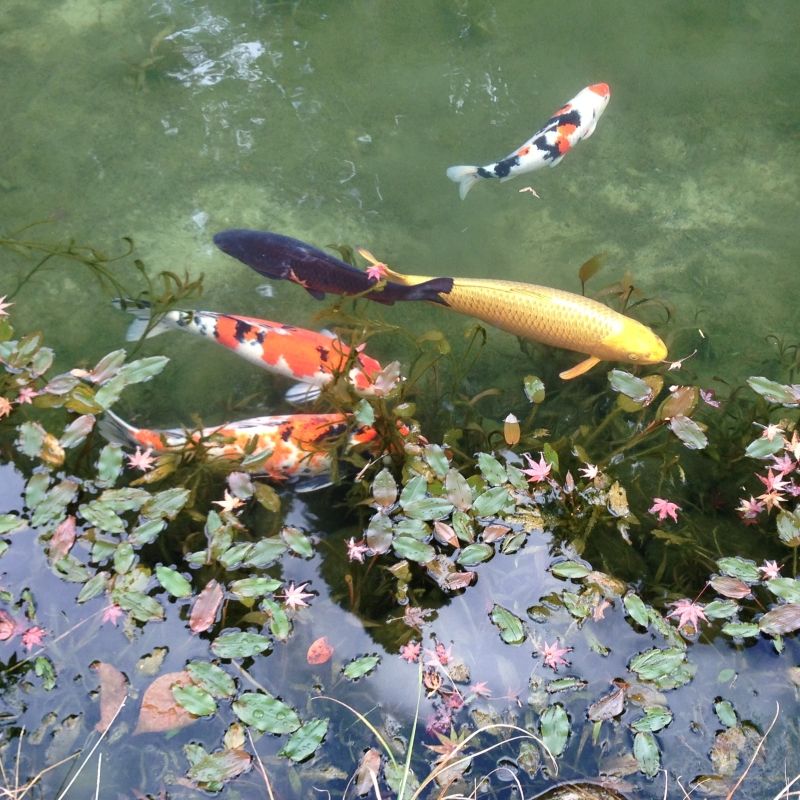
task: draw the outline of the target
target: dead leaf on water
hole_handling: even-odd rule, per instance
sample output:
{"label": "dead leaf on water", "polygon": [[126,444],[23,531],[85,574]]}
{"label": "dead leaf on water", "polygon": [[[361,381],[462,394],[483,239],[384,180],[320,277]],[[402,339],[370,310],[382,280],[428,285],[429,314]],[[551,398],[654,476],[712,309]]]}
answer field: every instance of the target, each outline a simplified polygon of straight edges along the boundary
{"label": "dead leaf on water", "polygon": [[143,696],[139,716],[134,734],[153,732],[160,732],[182,728],[194,722],[198,718],[178,704],[173,695],[172,690],[173,686],[186,686],[193,683],[191,676],[186,670],[178,672],[168,673],[159,677],[149,685]]}
{"label": "dead leaf on water", "polygon": [[110,724],[127,694],[128,681],[124,674],[111,664],[99,661],[92,664],[92,668],[97,672],[100,682],[100,719],[95,726],[96,731],[103,732]]}

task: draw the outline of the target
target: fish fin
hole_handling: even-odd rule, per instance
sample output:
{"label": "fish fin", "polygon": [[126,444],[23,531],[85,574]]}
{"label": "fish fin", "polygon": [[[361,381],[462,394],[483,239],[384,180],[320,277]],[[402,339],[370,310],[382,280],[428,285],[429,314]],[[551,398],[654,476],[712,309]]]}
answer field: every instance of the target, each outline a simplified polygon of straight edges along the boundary
{"label": "fish fin", "polygon": [[321,395],[321,388],[313,384],[303,382],[299,382],[290,387],[285,393],[284,397],[285,401],[295,404],[311,403]]}
{"label": "fish fin", "polygon": [[588,139],[594,132],[596,128],[598,120],[599,119],[597,115],[594,115],[592,121],[589,125],[586,131],[581,138],[584,139]]}
{"label": "fish fin", "polygon": [[401,299],[408,300],[425,300],[445,305],[448,305],[446,299],[441,297],[440,294],[449,294],[453,288],[453,278],[447,277],[441,277],[428,280],[424,282],[410,286],[407,295]]}
{"label": "fish fin", "polygon": [[570,380],[583,374],[589,370],[601,361],[601,359],[593,356],[590,357],[581,362],[570,369],[562,372],[558,376],[564,380]]}
{"label": "fish fin", "polygon": [[97,424],[97,428],[101,435],[108,441],[113,444],[124,445],[129,445],[135,443],[134,433],[136,429],[113,412],[107,409]]}
{"label": "fish fin", "polygon": [[560,164],[563,159],[565,154],[561,154],[551,161],[550,160],[549,165],[551,168],[556,166]]}
{"label": "fish fin", "polygon": [[334,485],[331,477],[327,474],[298,479],[293,485],[295,492],[299,494],[304,494],[319,490]]}
{"label": "fish fin", "polygon": [[474,165],[458,165],[449,167],[446,172],[447,177],[458,184],[460,197],[463,201],[472,186],[481,179],[477,173],[478,167]]}
{"label": "fish fin", "polygon": [[306,287],[304,287],[311,296],[315,299],[320,301],[325,299],[325,292],[319,290],[313,289]]}
{"label": "fish fin", "polygon": [[160,321],[148,331],[148,326],[151,320],[151,304],[147,301],[124,298],[116,298],[111,302],[114,307],[132,314],[135,318],[127,329],[125,337],[126,341],[138,341],[146,334],[146,338],[151,338],[174,329],[174,326],[164,319]]}
{"label": "fish fin", "polygon": [[270,284],[262,284],[257,286],[255,290],[258,295],[264,298],[270,298],[274,297],[274,287]]}

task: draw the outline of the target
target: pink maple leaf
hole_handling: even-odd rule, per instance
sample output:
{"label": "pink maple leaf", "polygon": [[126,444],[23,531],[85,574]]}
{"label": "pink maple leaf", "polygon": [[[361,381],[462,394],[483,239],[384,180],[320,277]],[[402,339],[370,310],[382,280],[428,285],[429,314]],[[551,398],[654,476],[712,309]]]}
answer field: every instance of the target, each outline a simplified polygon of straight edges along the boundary
{"label": "pink maple leaf", "polygon": [[434,667],[445,666],[452,660],[452,645],[446,649],[443,643],[437,642],[433,650],[426,649],[425,653],[427,657],[425,660],[425,666],[430,666]]}
{"label": "pink maple leaf", "polygon": [[103,609],[102,620],[102,624],[109,622],[116,626],[119,618],[125,615],[125,613],[119,605],[112,604]]}
{"label": "pink maple leaf", "polygon": [[683,628],[688,625],[692,627],[695,631],[699,629],[699,620],[708,621],[705,615],[703,606],[688,599],[682,599],[673,603],[673,610],[666,617],[671,618],[678,617],[678,628]]}
{"label": "pink maple leaf", "polygon": [[765,560],[763,564],[758,568],[765,580],[774,579],[780,577],[780,565],[778,565],[776,561],[772,560],[772,561]]}
{"label": "pink maple leaf", "polygon": [[148,472],[154,467],[155,460],[152,449],[148,447],[144,452],[137,446],[135,453],[127,456],[128,462],[128,466],[131,468],[139,469],[143,472]]}
{"label": "pink maple leaf", "polygon": [[369,279],[377,282],[382,279],[387,275],[387,265],[381,262],[377,262],[367,267],[366,274]]}
{"label": "pink maple leaf", "polygon": [[17,399],[17,404],[31,404],[33,398],[39,395],[41,393],[28,386],[24,386],[19,391]]}
{"label": "pink maple leaf", "polygon": [[755,475],[763,483],[768,493],[769,492],[780,492],[784,490],[786,485],[785,476],[780,472],[776,475],[773,474],[772,469],[768,469],[768,473],[767,476]]}
{"label": "pink maple leaf", "polygon": [[480,681],[473,684],[469,687],[469,692],[476,697],[489,697],[492,695],[492,691],[485,681]]}
{"label": "pink maple leaf", "polygon": [[360,563],[364,562],[365,555],[368,554],[370,548],[365,544],[364,540],[355,541],[354,537],[351,537],[346,544],[347,548],[347,556],[350,561],[356,561]]}
{"label": "pink maple leaf", "polygon": [[34,626],[27,629],[22,635],[21,641],[23,645],[28,651],[41,644],[46,634],[46,630],[38,626]]}
{"label": "pink maple leaf", "polygon": [[708,390],[700,389],[700,396],[703,401],[708,405],[714,408],[720,408],[720,402],[715,399],[714,394],[714,390]]}
{"label": "pink maple leaf", "polygon": [[308,586],[308,582],[302,584],[297,587],[292,581],[285,590],[284,596],[284,602],[287,607],[295,610],[309,605],[304,598],[313,597],[313,593],[308,593],[303,590]]}
{"label": "pink maple leaf", "polygon": [[416,663],[419,659],[421,648],[421,643],[413,640],[401,647],[399,653],[400,657],[410,663]]}
{"label": "pink maple leaf", "polygon": [[14,303],[5,303],[6,295],[2,296],[4,297],[0,297],[0,317],[8,315],[7,309]]}
{"label": "pink maple leaf", "polygon": [[541,650],[541,654],[545,665],[557,672],[558,666],[565,666],[569,663],[562,657],[574,648],[560,648],[557,639],[550,645],[545,642]]}
{"label": "pink maple leaf", "polygon": [[524,455],[528,463],[529,468],[521,471],[530,477],[527,479],[532,483],[544,481],[549,475],[551,470],[551,466],[544,458],[543,453],[540,453],[540,458],[538,462],[534,461],[527,452]]}
{"label": "pink maple leaf", "polygon": [[737,508],[738,515],[747,523],[752,524],[757,517],[764,509],[764,503],[756,499],[751,495],[749,499],[740,498],[740,504]]}
{"label": "pink maple leaf", "polygon": [[677,511],[681,510],[681,507],[674,503],[666,499],[655,497],[652,505],[649,510],[649,513],[657,514],[659,521],[663,521],[667,516],[671,517],[674,522],[677,522]]}
{"label": "pink maple leaf", "polygon": [[775,468],[783,475],[787,475],[793,471],[798,464],[787,454],[785,454],[780,457],[776,455],[772,456]]}

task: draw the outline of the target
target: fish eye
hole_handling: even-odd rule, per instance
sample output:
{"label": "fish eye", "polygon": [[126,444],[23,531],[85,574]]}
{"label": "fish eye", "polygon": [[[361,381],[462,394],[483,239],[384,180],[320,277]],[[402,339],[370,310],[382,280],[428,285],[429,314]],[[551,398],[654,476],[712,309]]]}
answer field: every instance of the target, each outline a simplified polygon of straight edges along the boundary
{"label": "fish eye", "polygon": [[640,358],[639,354],[635,353],[629,353],[629,357],[628,355],[629,360],[634,361],[638,361]]}

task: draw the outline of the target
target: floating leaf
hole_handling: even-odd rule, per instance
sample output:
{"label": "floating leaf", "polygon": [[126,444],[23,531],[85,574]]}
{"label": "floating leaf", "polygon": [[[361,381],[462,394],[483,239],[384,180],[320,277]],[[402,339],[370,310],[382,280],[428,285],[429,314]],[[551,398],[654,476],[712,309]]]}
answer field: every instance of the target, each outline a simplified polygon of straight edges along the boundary
{"label": "floating leaf", "polygon": [[792,632],[800,628],[800,604],[794,603],[789,603],[777,607],[768,612],[761,617],[758,622],[758,626],[762,632],[768,635],[784,635]]}
{"label": "floating leaf", "polygon": [[731,622],[724,625],[721,632],[735,638],[751,638],[759,636],[760,630],[758,625],[754,623]]}
{"label": "floating leaf", "polygon": [[399,502],[404,509],[406,504],[421,500],[427,495],[427,482],[423,475],[416,475],[405,485],[401,493]]}
{"label": "floating leaf", "polygon": [[192,587],[190,582],[182,575],[172,568],[161,565],[156,567],[156,576],[161,586],[176,598],[189,597],[192,593]]}
{"label": "floating leaf", "polygon": [[280,536],[292,552],[304,558],[311,558],[313,555],[313,546],[310,539],[298,528],[293,526],[284,526],[280,532]]}
{"label": "floating leaf", "polygon": [[267,484],[260,482],[253,483],[254,494],[257,502],[268,511],[275,513],[280,512],[280,498],[274,488]]}
{"label": "floating leaf", "polygon": [[361,426],[371,426],[375,420],[375,415],[374,410],[370,403],[363,397],[354,407],[353,416],[356,423]]}
{"label": "floating leaf", "polygon": [[660,768],[660,754],[656,740],[652,733],[646,732],[635,733],[634,740],[634,755],[639,766],[640,771],[649,777],[655,776],[658,772]]}
{"label": "floating leaf", "polygon": [[218,791],[222,788],[221,784],[238,776],[249,769],[251,764],[251,756],[242,748],[230,748],[211,754],[205,754],[200,758],[193,762],[188,772],[188,777],[207,791]]}
{"label": "floating leaf", "polygon": [[519,644],[525,641],[526,637],[526,633],[523,622],[521,619],[500,605],[495,604],[492,609],[490,617],[492,622],[499,628],[502,640],[509,644]]}
{"label": "floating leaf", "polygon": [[478,454],[477,464],[482,474],[488,483],[495,485],[506,483],[508,479],[506,471],[500,462],[489,454],[482,452]]}
{"label": "floating leaf", "polygon": [[740,606],[728,598],[727,600],[715,600],[707,604],[703,609],[705,614],[708,619],[723,619],[733,617],[737,612]]}
{"label": "floating leaf", "polygon": [[434,444],[427,444],[423,450],[423,456],[425,460],[431,468],[437,477],[441,479],[445,477],[449,468],[449,462],[441,446]]}
{"label": "floating leaf", "polygon": [[393,527],[391,519],[381,512],[377,512],[371,519],[365,533],[366,542],[369,547],[374,553],[381,554],[387,552],[392,545],[393,533]]}
{"label": "floating leaf", "polygon": [[726,700],[720,700],[714,703],[714,710],[723,725],[729,728],[736,726],[738,723],[737,715],[731,703]]}
{"label": "floating leaf", "polygon": [[18,438],[15,444],[18,450],[25,455],[29,457],[34,458],[38,456],[42,450],[47,433],[40,423],[36,422],[25,422],[18,426]]}
{"label": "floating leaf", "polygon": [[59,440],[59,444],[64,448],[71,448],[84,441],[93,428],[95,423],[95,417],[90,414],[85,414],[76,419],[65,428],[64,432]]}
{"label": "floating leaf", "polygon": [[559,703],[546,708],[541,715],[540,722],[541,737],[546,747],[553,756],[560,756],[566,746],[570,731],[570,725],[568,716],[563,706]]}
{"label": "floating leaf", "polygon": [[800,603],[800,583],[797,579],[782,577],[767,580],[766,586],[774,595],[790,603]]}
{"label": "floating leaf", "polygon": [[673,718],[672,712],[666,706],[646,706],[644,709],[645,715],[631,723],[631,728],[637,732],[656,732],[669,725]]}
{"label": "floating leaf", "polygon": [[176,487],[161,491],[151,497],[149,501],[142,506],[142,514],[150,518],[174,519],[183,508],[188,501],[190,496],[190,490]]}
{"label": "floating leaf", "polygon": [[453,510],[452,504],[444,498],[436,497],[425,497],[408,502],[403,505],[404,514],[413,519],[424,520],[429,520],[442,519],[449,516]]}
{"label": "floating leaf", "polygon": [[235,694],[236,688],[233,679],[222,669],[218,666],[209,662],[192,661],[187,664],[186,669],[193,681],[214,697],[219,698],[231,697]]}
{"label": "floating leaf", "polygon": [[143,695],[139,716],[134,734],[138,734],[150,732],[161,732],[181,728],[194,722],[197,718],[176,702],[172,692],[173,686],[186,686],[191,684],[191,678],[188,672],[183,671],[163,674],[150,684]]}
{"label": "floating leaf", "polygon": [[292,629],[292,625],[284,607],[279,603],[269,598],[265,598],[261,604],[261,608],[267,612],[269,617],[269,624],[270,632],[280,641],[287,641]]}
{"label": "floating leaf", "polygon": [[[436,555],[435,549],[429,544],[422,542],[417,539],[407,535],[402,535],[394,538],[392,542],[393,549],[399,558],[403,558],[423,564],[433,559]],[[370,542],[368,531],[368,545]]]}
{"label": "floating leaf", "polygon": [[384,468],[376,475],[372,485],[372,495],[375,503],[385,509],[389,508],[396,502],[397,496],[397,485],[394,478],[389,470]]}
{"label": "floating leaf", "polygon": [[286,551],[287,547],[282,541],[276,538],[265,537],[260,539],[248,549],[245,556],[242,561],[242,566],[249,567],[262,568],[268,566],[278,560]]}
{"label": "floating leaf", "polygon": [[122,702],[127,695],[128,682],[123,673],[111,664],[99,661],[92,664],[92,668],[97,672],[100,683],[100,719],[95,726],[96,731],[103,732],[108,728],[117,713]]}
{"label": "floating leaf", "polygon": [[83,603],[97,596],[106,590],[110,576],[108,572],[102,571],[96,574],[85,583],[77,598],[77,603]]}
{"label": "floating leaf", "polygon": [[0,514],[0,535],[6,534],[18,530],[25,528],[27,524],[24,520],[14,514]]}
{"label": "floating leaf", "polygon": [[587,576],[591,573],[591,569],[580,563],[575,561],[564,561],[553,565],[550,568],[551,573],[558,577],[573,579],[580,579]]}
{"label": "floating leaf", "polygon": [[463,566],[473,566],[488,560],[494,555],[494,550],[492,546],[484,543],[474,543],[465,547],[457,558],[457,562]]}
{"label": "floating leaf", "polygon": [[699,400],[699,390],[693,386],[680,386],[670,393],[670,394],[661,404],[657,413],[657,419],[662,420],[667,420],[675,416],[681,416],[690,417],[694,411]]}
{"label": "floating leaf", "polygon": [[128,591],[115,589],[112,596],[115,603],[125,610],[130,612],[133,617],[139,621],[146,622],[163,619],[165,615],[164,610],[155,598],[150,597],[143,592],[139,591]]}
{"label": "floating leaf", "polygon": [[723,576],[710,579],[709,583],[717,592],[725,597],[737,599],[745,598],[751,594],[751,587],[747,584],[737,578]]}
{"label": "floating leaf", "polygon": [[700,425],[688,417],[683,415],[675,415],[669,419],[669,427],[687,448],[692,449],[703,449],[708,445],[708,440]]}
{"label": "floating leaf", "polygon": [[319,665],[328,662],[331,658],[334,651],[327,638],[324,636],[315,640],[309,647],[307,651],[306,658],[307,662],[312,665]]}
{"label": "floating leaf", "polygon": [[653,395],[651,387],[643,380],[634,376],[630,373],[619,369],[613,369],[608,373],[608,377],[611,388],[629,398],[638,404],[643,404],[652,400]]}
{"label": "floating leaf", "polygon": [[357,795],[364,796],[377,785],[377,778],[380,772],[381,764],[381,752],[375,748],[369,748],[362,756],[355,774],[355,783],[354,790]]}
{"label": "floating leaf", "polygon": [[800,514],[797,512],[791,512],[787,510],[781,510],[778,514],[776,520],[777,531],[781,542],[791,547],[796,547],[800,546]]}
{"label": "floating leaf", "polygon": [[725,557],[717,560],[716,562],[721,573],[741,580],[750,583],[754,583],[760,580],[760,573],[758,567],[754,561],[737,557]]}
{"label": "floating leaf", "polygon": [[776,436],[771,439],[764,436],[760,436],[751,442],[747,447],[745,451],[745,455],[752,458],[765,459],[783,450],[785,441],[782,437]]}
{"label": "floating leaf", "polygon": [[187,711],[197,716],[207,716],[216,712],[217,708],[216,700],[203,688],[192,683],[185,686],[175,684],[172,688],[172,693],[175,700],[179,705]]}
{"label": "floating leaf", "polygon": [[453,528],[440,520],[435,520],[433,527],[433,533],[434,537],[439,543],[451,546],[457,549],[460,545],[458,538]]}
{"label": "floating leaf", "polygon": [[473,491],[464,477],[457,470],[450,468],[446,474],[444,485],[447,498],[458,511],[466,511],[472,506]]}
{"label": "floating leaf", "polygon": [[800,405],[800,391],[794,387],[778,383],[763,377],[751,377],[747,379],[748,385],[757,393],[763,397],[769,402],[781,404],[788,407],[795,407]]}
{"label": "floating leaf", "polygon": [[247,658],[269,650],[271,646],[271,640],[263,635],[247,632],[238,632],[219,635],[211,644],[212,651],[220,658]]}
{"label": "floating leaf", "polygon": [[325,718],[315,718],[304,724],[292,735],[286,745],[280,750],[278,755],[287,757],[295,762],[301,762],[311,756],[317,749],[322,742],[327,732],[329,720]]}
{"label": "floating leaf", "polygon": [[243,599],[263,597],[279,589],[282,584],[279,580],[267,577],[251,577],[230,582],[229,589],[232,594]]}
{"label": "floating leaf", "polygon": [[610,692],[591,705],[588,710],[588,718],[590,721],[597,722],[609,720],[618,716],[624,711],[625,703],[625,689],[626,683],[622,685],[618,685]]}
{"label": "floating leaf", "polygon": [[123,454],[121,447],[117,444],[107,444],[101,449],[97,464],[97,484],[102,487],[111,486],[115,483],[122,470]]}
{"label": "floating leaf", "polygon": [[495,486],[480,494],[475,498],[472,507],[475,514],[482,517],[492,516],[498,513],[507,503],[511,502],[510,495],[504,486]]}
{"label": "floating leaf", "polygon": [[355,659],[346,665],[343,671],[344,676],[351,680],[356,680],[368,674],[373,671],[380,661],[380,656],[375,655],[371,655]]}
{"label": "floating leaf", "polygon": [[630,664],[630,670],[636,673],[641,680],[658,681],[668,676],[684,662],[686,655],[683,650],[676,648],[661,649],[653,648],[634,657]]}
{"label": "floating leaf", "polygon": [[545,398],[545,386],[541,379],[533,375],[527,375],[523,380],[523,386],[525,394],[530,403],[541,404]]}
{"label": "floating leaf", "polygon": [[582,264],[578,272],[578,276],[581,283],[582,290],[582,294],[585,293],[585,284],[595,275],[599,272],[603,265],[605,257],[605,253],[599,253],[592,257]]}
{"label": "floating leaf", "polygon": [[115,549],[113,561],[115,571],[118,575],[122,575],[128,572],[134,564],[136,557],[135,551],[129,541],[122,541]]}
{"label": "floating leaf", "polygon": [[189,626],[193,633],[198,633],[207,630],[214,624],[219,609],[222,603],[224,596],[222,588],[216,579],[211,579],[197,596],[194,602],[190,613]]}

